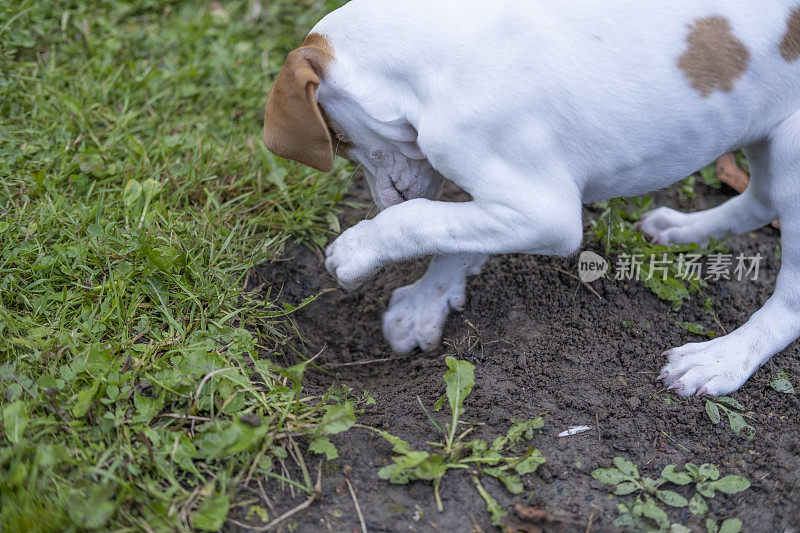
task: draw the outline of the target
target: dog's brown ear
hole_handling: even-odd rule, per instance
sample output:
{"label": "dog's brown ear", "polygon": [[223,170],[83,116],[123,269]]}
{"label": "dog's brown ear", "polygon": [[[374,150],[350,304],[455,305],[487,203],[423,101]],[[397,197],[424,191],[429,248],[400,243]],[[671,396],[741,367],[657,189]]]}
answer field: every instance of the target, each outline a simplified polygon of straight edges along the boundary
{"label": "dog's brown ear", "polygon": [[327,172],[333,169],[333,149],[331,135],[316,100],[315,91],[320,82],[319,74],[333,57],[329,50],[309,38],[304,45],[290,53],[270,91],[265,107],[263,141],[268,150],[279,156],[302,163],[321,171]]}

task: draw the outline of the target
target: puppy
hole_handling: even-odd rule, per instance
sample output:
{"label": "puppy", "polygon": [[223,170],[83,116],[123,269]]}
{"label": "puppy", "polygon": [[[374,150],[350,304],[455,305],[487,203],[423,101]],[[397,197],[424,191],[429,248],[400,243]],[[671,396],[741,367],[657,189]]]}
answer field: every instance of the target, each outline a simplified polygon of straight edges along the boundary
{"label": "puppy", "polygon": [[[680,394],[724,394],[738,389],[759,366],[800,336],[800,112],[800,1],[723,2],[692,0],[609,0],[602,2],[571,2],[563,0],[405,0],[354,0],[317,23],[303,45],[289,55],[270,92],[265,108],[264,143],[271,152],[329,172],[335,152],[363,166],[380,214],[347,230],[327,250],[326,267],[349,290],[387,264],[433,255],[428,272],[414,284],[394,290],[382,328],[393,350],[401,353],[437,346],[447,313],[464,308],[466,276],[477,274],[488,255],[516,252],[569,256],[582,242],[581,204],[617,197],[639,195],[668,186],[729,151],[743,146],[751,165],[752,181],[745,193],[707,211],[683,213],[664,207],[651,211],[641,223],[642,230],[660,243],[687,243],[751,231],[781,218],[783,262],[773,297],[740,328],[723,337],[670,349],[660,378]],[[471,202],[451,203],[436,201],[444,176],[471,194]]]}

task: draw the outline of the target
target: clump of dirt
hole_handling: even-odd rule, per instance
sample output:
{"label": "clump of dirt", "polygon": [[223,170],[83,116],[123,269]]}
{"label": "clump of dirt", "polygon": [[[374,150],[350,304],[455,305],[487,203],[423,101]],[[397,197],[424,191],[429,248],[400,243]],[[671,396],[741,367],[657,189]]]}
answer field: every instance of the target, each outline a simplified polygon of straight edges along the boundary
{"label": "clump of dirt", "polygon": [[[448,318],[441,350],[394,357],[382,336],[379,322],[392,290],[421,277],[427,262],[396,265],[353,293],[342,292],[325,270],[320,255],[302,246],[289,247],[285,260],[261,266],[251,282],[281,293],[282,300],[297,304],[303,297],[334,288],[293,316],[308,353],[323,351],[316,361],[322,369],[308,372],[309,388],[322,390],[334,383],[344,383],[358,391],[369,391],[377,402],[362,415],[359,422],[389,431],[423,450],[427,441],[440,439],[416,399],[430,407],[443,392],[444,357],[451,354],[476,364],[476,385],[466,404],[465,420],[483,424],[475,435],[490,441],[513,422],[546,412],[544,427],[533,443],[548,460],[535,474],[524,476],[525,493],[514,498],[492,479],[482,482],[512,516],[515,503],[541,510],[551,521],[544,528],[583,531],[591,520],[593,530],[609,531],[617,514],[616,503],[631,497],[609,498],[610,488],[593,479],[590,473],[620,455],[636,463],[644,475],[657,477],[664,465],[709,462],[719,465],[722,473],[745,476],[753,487],[730,498],[721,494],[709,501],[711,519],[741,518],[747,530],[779,531],[800,527],[800,396],[779,393],[768,385],[781,370],[800,377],[800,360],[797,342],[776,356],[733,395],[753,414],[748,421],[758,432],[752,441],[736,436],[725,422],[713,427],[705,414],[703,398],[682,399],[664,390],[657,378],[665,349],[704,339],[685,330],[682,322],[695,322],[721,333],[720,327],[703,306],[709,296],[720,323],[729,332],[747,320],[771,294],[779,267],[777,230],[768,228],[729,240],[731,251],[764,257],[758,282],[711,281],[704,295],[697,294],[677,313],[640,283],[602,279],[592,284],[602,300],[564,272],[577,273],[577,259],[520,255],[494,256],[468,286],[468,307]],[[445,511],[438,514],[430,484],[392,485],[378,478],[377,471],[391,460],[391,447],[371,431],[356,428],[333,438],[341,456],[324,470],[321,501],[286,522],[301,531],[357,531],[359,521],[349,489],[344,491],[342,467],[351,466],[350,478],[369,531],[491,531],[485,505],[466,472],[448,473],[440,487]],[[656,194],[656,203],[688,211],[709,208],[731,195],[698,185],[698,198],[691,200],[672,190]],[[671,520],[705,531],[700,520],[684,510],[670,510]],[[584,248],[603,253],[592,241],[588,225],[597,214],[587,209]],[[301,501],[275,491],[276,506],[285,511]],[[592,431],[560,439],[557,433],[576,425],[592,426]],[[343,214],[342,227],[349,227],[365,214],[351,209]],[[352,193],[361,202],[369,197],[361,184]]]}

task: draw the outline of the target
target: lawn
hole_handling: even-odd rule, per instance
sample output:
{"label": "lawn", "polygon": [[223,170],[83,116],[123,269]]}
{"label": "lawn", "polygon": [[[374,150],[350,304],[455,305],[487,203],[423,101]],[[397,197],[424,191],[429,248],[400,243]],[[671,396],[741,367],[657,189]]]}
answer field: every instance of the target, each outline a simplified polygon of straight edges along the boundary
{"label": "lawn", "polygon": [[[800,394],[800,345],[795,343],[768,362],[731,398],[680,398],[657,382],[663,350],[733,331],[772,293],[781,259],[779,231],[770,227],[701,247],[652,245],[633,225],[643,212],[661,204],[689,212],[718,205],[736,193],[719,182],[712,166],[651,197],[605,202],[584,209],[584,250],[604,256],[617,271],[620,257],[632,254],[673,260],[664,275],[579,281],[577,259],[514,254],[492,258],[469,284],[467,308],[447,319],[442,347],[429,353],[392,354],[381,334],[381,317],[394,289],[420,278],[423,261],[393,266],[352,293],[341,291],[322,265],[322,250],[341,230],[374,213],[366,186],[343,160],[327,175],[274,157],[261,144],[263,103],[287,53],[301,42],[314,23],[343,0],[156,1],[0,0],[0,531],[9,531],[477,531],[606,530],[726,532],[800,528]],[[751,281],[686,279],[675,265],[686,252],[708,261],[716,251],[764,258],[761,275]],[[445,200],[463,200],[466,194],[447,184]]]}
{"label": "lawn", "polygon": [[[325,449],[326,435],[352,424],[353,404],[340,389],[316,397],[302,394],[303,364],[285,370],[272,363],[299,344],[287,316],[294,310],[244,291],[252,267],[276,256],[289,238],[319,248],[336,225],[335,212],[351,173],[342,167],[328,176],[272,157],[261,145],[261,116],[268,86],[291,48],[323,14],[336,6],[331,2],[213,2],[5,0],[0,5],[0,377],[2,424],[0,443],[0,529],[7,531],[60,531],[83,528],[168,530],[179,528],[219,529],[240,486],[255,476],[281,476],[278,464],[301,457],[296,438],[310,434]],[[302,491],[312,493],[313,475],[304,466],[301,478],[290,480]]]}

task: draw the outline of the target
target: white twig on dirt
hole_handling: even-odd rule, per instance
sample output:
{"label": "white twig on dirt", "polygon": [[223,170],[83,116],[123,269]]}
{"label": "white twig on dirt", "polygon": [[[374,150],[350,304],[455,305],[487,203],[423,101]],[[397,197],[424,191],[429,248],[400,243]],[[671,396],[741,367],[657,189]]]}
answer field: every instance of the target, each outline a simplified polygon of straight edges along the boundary
{"label": "white twig on dirt", "polygon": [[360,522],[361,532],[363,533],[367,533],[367,529],[363,515],[353,487],[348,477],[346,477],[345,480],[353,500],[358,517]]}
{"label": "white twig on dirt", "polygon": [[566,437],[575,435],[591,430],[593,426],[574,426],[558,434],[558,437]]}

